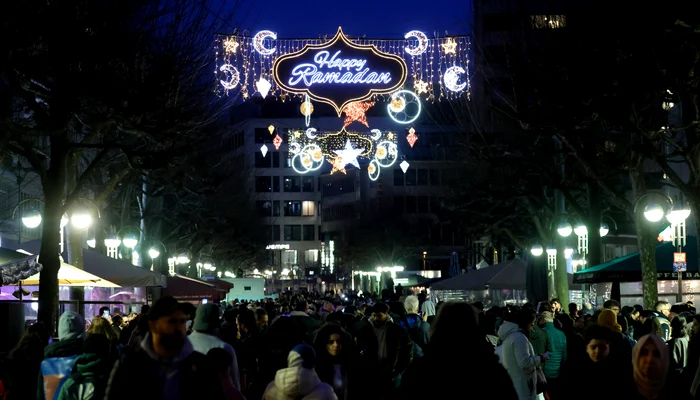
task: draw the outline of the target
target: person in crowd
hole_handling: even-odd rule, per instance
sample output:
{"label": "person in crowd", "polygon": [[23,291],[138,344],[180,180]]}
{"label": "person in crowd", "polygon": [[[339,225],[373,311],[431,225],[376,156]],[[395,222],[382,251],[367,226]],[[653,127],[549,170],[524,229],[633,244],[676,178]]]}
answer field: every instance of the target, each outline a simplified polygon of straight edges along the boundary
{"label": "person in crowd", "polygon": [[620,325],[622,333],[625,339],[629,342],[631,349],[636,345],[636,340],[633,339],[630,333],[632,329],[629,324],[628,318],[622,313],[617,315],[617,321],[618,325]]}
{"label": "person in crowd", "polygon": [[205,355],[195,351],[186,334],[188,317],[180,303],[172,297],[162,297],[153,306],[148,315],[149,330],[135,352],[127,354],[116,363],[107,386],[105,400],[118,400],[127,399],[131,400],[216,399],[224,399],[220,383],[210,367]]}
{"label": "person in crowd", "polygon": [[116,315],[112,317],[112,322],[111,327],[116,336],[116,340],[120,340],[123,322],[124,321],[122,316]]}
{"label": "person in crowd", "polygon": [[481,329],[482,329],[489,344],[495,349],[500,344],[500,340],[497,335],[497,326],[496,328],[497,321],[497,317],[493,314],[486,313],[480,322]]}
{"label": "person in crowd", "polygon": [[402,327],[408,331],[410,339],[414,342],[414,358],[418,358],[422,357],[429,342],[430,324],[422,319],[418,314],[418,306],[419,302],[416,296],[411,295],[405,298],[404,303],[406,314],[399,322]]}
{"label": "person in crowd", "polygon": [[635,307],[629,306],[624,306],[622,309],[622,314],[626,319],[628,323],[628,328],[626,333],[630,338],[635,339],[635,330],[638,326],[639,322],[638,321],[640,313]]}
{"label": "person in crowd", "polygon": [[208,361],[221,384],[222,391],[223,391],[225,400],[245,400],[245,399],[240,390],[235,384],[232,378],[231,366],[233,365],[234,361],[230,353],[223,348],[219,347],[214,347],[206,355]]}
{"label": "person in crowd", "polygon": [[239,390],[241,389],[237,357],[232,346],[231,346],[219,338],[219,330],[221,326],[219,315],[220,308],[215,303],[207,303],[199,306],[196,312],[195,319],[193,326],[194,330],[188,337],[195,351],[207,355],[211,349],[220,348],[227,352],[232,360],[229,369],[234,386]]}
{"label": "person in crowd", "polygon": [[608,299],[610,300],[605,301],[603,305],[603,309],[611,310],[617,314],[621,313],[621,307],[620,303],[616,300],[612,299]]}
{"label": "person in crowd", "polygon": [[622,326],[616,322],[618,314],[612,309],[603,309],[598,317],[598,325],[606,328],[611,331],[609,347],[610,345],[610,358],[613,364],[617,364],[624,368],[620,373],[631,373],[629,360],[631,360],[632,350],[632,344],[622,333]]}
{"label": "person in crowd", "polygon": [[634,374],[633,375],[637,391],[643,400],[664,400],[673,398],[670,395],[671,387],[666,385],[666,380],[669,369],[669,352],[665,342],[659,337],[651,334],[643,336],[634,347],[632,361]]}
{"label": "person in crowd", "polygon": [[268,385],[263,396],[263,400],[335,400],[337,398],[333,389],[330,385],[321,381],[315,371],[316,356],[312,347],[305,344],[299,344],[290,351],[287,360],[288,367],[277,371],[274,381]]}
{"label": "person in crowd", "polygon": [[[634,389],[631,373],[621,373],[621,365],[610,358],[610,345],[614,334],[610,329],[599,325],[592,325],[585,330],[584,340],[586,356],[579,362],[572,365],[565,379],[566,394],[565,398],[573,400],[613,400],[626,399],[633,393]],[[603,386],[587,382],[582,383],[582,377],[597,377],[608,380]]]}
{"label": "person in crowd", "polygon": [[590,302],[584,302],[583,305],[582,309],[580,313],[582,315],[588,315],[592,316],[594,313],[592,305]]}
{"label": "person in crowd", "polygon": [[118,335],[113,331],[113,326],[108,319],[99,316],[94,318],[90,327],[87,331],[87,336],[100,336],[105,338],[107,342],[106,354],[110,355],[115,360],[121,353],[123,346],[120,344]]}
{"label": "person in crowd", "polygon": [[567,359],[567,342],[565,333],[558,329],[554,325],[554,315],[550,312],[543,312],[542,317],[545,322],[542,329],[547,334],[551,348],[551,353],[547,361],[544,366],[544,374],[547,380],[547,391],[551,400],[555,400],[564,399],[563,388],[560,379],[561,371],[563,364]]}
{"label": "person in crowd", "polygon": [[689,348],[689,342],[687,325],[685,316],[679,315],[671,321],[671,339],[667,344],[667,350],[669,353],[669,370],[667,378],[671,397],[681,399],[688,395],[689,391],[689,381],[684,382],[684,370],[688,364]]}
{"label": "person in crowd", "polygon": [[578,304],[574,303],[570,303],[568,306],[569,315],[572,320],[574,320],[579,317],[580,308]]}
{"label": "person in crowd", "polygon": [[355,346],[352,338],[341,326],[331,323],[327,323],[317,333],[314,345],[315,352],[317,357],[315,370],[320,380],[332,386],[339,400],[349,399],[351,390],[350,383],[356,379],[354,367],[356,365]]}
{"label": "person in crowd", "polygon": [[668,301],[663,300],[659,300],[655,305],[654,312],[655,331],[659,330],[658,335],[666,342],[670,339],[671,329],[669,316],[671,307]]}
{"label": "person in crowd", "polygon": [[559,299],[557,298],[552,298],[550,301],[551,312],[555,315],[563,312],[561,303]]}
{"label": "person in crowd", "polygon": [[435,303],[428,298],[427,297],[427,292],[425,301],[421,304],[421,315],[424,320],[425,321],[429,323],[430,323],[429,319],[433,316],[432,320],[436,314],[436,308]]}
{"label": "person in crowd", "polygon": [[[82,354],[85,336],[85,322],[82,316],[72,311],[66,311],[61,316],[59,320],[58,329],[59,341],[51,344],[46,347],[44,351],[44,361],[42,361],[37,388],[37,400],[53,399],[56,392],[60,389],[59,382],[51,378],[57,375],[51,375],[45,376],[44,371],[52,370],[60,375],[67,375],[70,370],[66,371],[57,371],[57,367],[63,363],[60,359],[68,357],[76,357]],[[69,364],[70,368],[72,368],[72,363]]]}
{"label": "person in crowd", "polygon": [[413,344],[406,330],[392,321],[389,316],[389,306],[384,303],[377,303],[372,310],[371,318],[364,322],[356,338],[358,348],[361,354],[361,364],[366,372],[371,378],[372,382],[370,386],[375,388],[373,395],[380,399],[385,398],[393,398],[396,388],[401,384],[401,376],[409,366],[413,358]]}
{"label": "person in crowd", "polygon": [[512,381],[519,400],[534,400],[538,398],[538,382],[539,376],[538,371],[543,363],[550,357],[548,353],[540,354],[536,353],[528,337],[532,331],[536,322],[536,315],[533,310],[525,308],[508,316],[499,329],[498,335],[501,340],[501,361]]}
{"label": "person in crowd", "polygon": [[[528,334],[529,339],[532,344],[534,350],[536,354],[543,354],[551,351],[551,344],[549,338],[547,334],[542,328],[545,323],[541,315],[545,312],[551,312],[551,308],[545,307],[537,308],[541,310],[538,319],[537,317],[536,323]],[[545,305],[549,306],[549,302],[542,302],[541,305]]]}
{"label": "person in crowd", "polygon": [[[307,314],[308,308],[308,304],[306,300],[300,300],[296,305],[295,310],[289,314],[297,329],[297,334],[301,336],[303,341],[308,344],[312,344],[314,332],[319,329],[321,325],[319,321],[311,317]],[[334,312],[332,304],[333,303],[327,302],[325,308],[326,312],[323,318],[324,322],[327,316]]]}
{"label": "person in crowd", "polygon": [[269,317],[267,311],[263,308],[259,308],[255,310],[256,320],[256,324],[258,328],[258,330],[263,334],[269,325]]}
{"label": "person in crowd", "polygon": [[[441,307],[431,328],[431,337],[424,357],[413,362],[405,374],[399,394],[393,398],[405,400],[444,399],[476,399],[490,398],[502,400],[516,400],[518,397],[508,373],[499,363],[491,345],[484,340],[484,335],[477,322],[477,312],[472,306],[464,302],[450,302]],[[465,376],[474,384],[465,391]],[[498,385],[484,385],[479,382],[498,382]],[[454,367],[459,362],[459,368]]]}
{"label": "person in crowd", "polygon": [[19,400],[36,398],[37,390],[37,377],[40,372],[40,365],[44,357],[44,350],[48,343],[48,339],[44,325],[39,322],[29,326],[26,332],[15,347],[11,350],[5,362],[7,378],[5,382],[6,388],[10,392],[5,400]]}

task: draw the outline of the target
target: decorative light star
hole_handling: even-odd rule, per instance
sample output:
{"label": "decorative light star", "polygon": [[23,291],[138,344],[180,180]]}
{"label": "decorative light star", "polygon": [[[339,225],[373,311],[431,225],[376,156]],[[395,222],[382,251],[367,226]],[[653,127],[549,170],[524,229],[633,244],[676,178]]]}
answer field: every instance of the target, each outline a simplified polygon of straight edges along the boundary
{"label": "decorative light star", "polygon": [[352,165],[359,169],[359,164],[357,160],[357,157],[364,152],[364,149],[354,149],[349,139],[347,139],[344,149],[334,151],[341,159],[340,163],[343,168],[347,165]]}
{"label": "decorative light star", "polygon": [[239,45],[239,43],[235,41],[236,40],[232,38],[228,38],[223,41],[223,47],[226,54],[235,54]]}
{"label": "decorative light star", "polygon": [[420,79],[419,79],[414,82],[414,90],[418,95],[429,92],[428,91],[428,87],[430,85],[426,82],[425,82]]}
{"label": "decorative light star", "polygon": [[276,150],[279,150],[280,146],[282,142],[282,138],[278,135],[277,134],[273,140],[273,143],[275,147]]}
{"label": "decorative light star", "polygon": [[354,102],[347,105],[343,111],[346,115],[343,127],[346,127],[355,121],[359,122],[368,127],[369,127],[367,122],[365,112],[375,104],[374,102]]}
{"label": "decorative light star", "polygon": [[454,40],[453,38],[448,38],[446,42],[441,45],[445,54],[456,54],[456,50],[457,44]]}
{"label": "decorative light star", "polygon": [[332,165],[333,167],[331,171],[331,176],[334,172],[338,171],[343,172],[341,173],[346,174],[346,171],[343,164],[342,163],[342,157],[339,156],[329,161]]}
{"label": "decorative light star", "polygon": [[406,139],[411,147],[412,149],[417,139],[418,141],[418,137],[415,133],[415,130],[412,126],[409,131],[409,135],[407,135]]}

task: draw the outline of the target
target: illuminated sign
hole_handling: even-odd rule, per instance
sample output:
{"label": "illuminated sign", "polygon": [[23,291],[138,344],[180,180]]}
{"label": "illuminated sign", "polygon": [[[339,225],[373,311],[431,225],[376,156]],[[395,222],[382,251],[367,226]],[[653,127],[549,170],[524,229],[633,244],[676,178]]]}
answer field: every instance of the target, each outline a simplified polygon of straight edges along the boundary
{"label": "illuminated sign", "polygon": [[300,51],[284,55],[276,59],[273,68],[273,75],[277,85],[287,92],[307,95],[312,99],[332,105],[339,115],[348,103],[365,100],[376,94],[388,94],[400,89],[405,83],[407,76],[407,65],[401,57],[379,51],[374,45],[359,45],[351,42],[339,29],[335,37],[326,43],[318,45],[307,45]]}
{"label": "illuminated sign", "polygon": [[290,249],[290,245],[288,244],[270,244],[272,245],[267,245],[266,248],[268,250],[286,250]]}

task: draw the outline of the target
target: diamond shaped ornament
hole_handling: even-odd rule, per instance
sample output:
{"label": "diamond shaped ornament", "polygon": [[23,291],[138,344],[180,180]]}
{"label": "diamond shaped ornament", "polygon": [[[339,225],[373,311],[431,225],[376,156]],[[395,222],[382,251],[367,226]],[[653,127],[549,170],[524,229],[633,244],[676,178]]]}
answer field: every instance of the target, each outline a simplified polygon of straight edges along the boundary
{"label": "diamond shaped ornament", "polygon": [[263,157],[265,157],[268,151],[267,145],[263,144],[260,149],[261,152]]}
{"label": "diamond shaped ornament", "polygon": [[406,160],[403,160],[399,166],[405,174],[410,165]]}
{"label": "diamond shaped ornament", "polygon": [[273,140],[273,144],[274,144],[276,150],[279,150],[280,146],[282,143],[282,138],[278,135],[277,134]]}

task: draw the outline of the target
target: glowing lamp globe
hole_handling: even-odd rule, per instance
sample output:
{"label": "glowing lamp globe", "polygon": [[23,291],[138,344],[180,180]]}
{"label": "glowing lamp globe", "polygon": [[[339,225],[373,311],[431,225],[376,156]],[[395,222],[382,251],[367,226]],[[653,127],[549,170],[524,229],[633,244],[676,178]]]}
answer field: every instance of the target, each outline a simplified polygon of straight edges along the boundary
{"label": "glowing lamp globe", "polygon": [[651,222],[657,222],[661,220],[664,216],[665,212],[664,208],[660,205],[652,202],[646,207],[644,211],[644,215],[647,220]]}
{"label": "glowing lamp globe", "polygon": [[574,252],[575,251],[571,248],[566,248],[564,254],[565,254],[565,258],[567,259],[571,258]]}
{"label": "glowing lamp globe", "polygon": [[557,231],[559,235],[563,237],[567,237],[571,235],[573,231],[572,225],[567,222],[563,222],[558,226]]}
{"label": "glowing lamp globe", "polygon": [[71,220],[72,226],[77,229],[81,230],[86,229],[92,225],[92,217],[88,213],[82,212],[77,212],[72,215]]}
{"label": "glowing lamp globe", "polygon": [[548,255],[550,255],[552,256],[557,254],[557,249],[554,247],[550,245],[551,246],[548,246],[546,251]]}
{"label": "glowing lamp globe", "polygon": [[673,224],[679,224],[686,220],[690,215],[690,210],[688,209],[675,209],[669,213],[666,217],[669,222]]}
{"label": "glowing lamp globe", "polygon": [[604,224],[601,224],[599,232],[600,232],[600,237],[605,237],[609,232],[609,227],[607,224],[603,223]]}
{"label": "glowing lamp globe", "polygon": [[574,233],[578,236],[584,236],[588,234],[587,227],[581,223],[574,228]]}
{"label": "glowing lamp globe", "polygon": [[26,213],[22,218],[22,222],[25,227],[32,229],[36,228],[41,224],[42,220],[41,214],[35,210],[31,210]]}
{"label": "glowing lamp globe", "polygon": [[532,255],[537,257],[542,255],[544,251],[544,249],[542,245],[536,244],[534,245],[533,245],[530,251]]}
{"label": "glowing lamp globe", "polygon": [[104,243],[107,248],[112,249],[119,247],[121,244],[121,240],[114,235],[113,236],[105,239]]}
{"label": "glowing lamp globe", "polygon": [[149,250],[149,254],[150,258],[154,259],[159,257],[160,253],[157,249],[153,248],[152,248],[150,249]]}
{"label": "glowing lamp globe", "polygon": [[129,234],[124,238],[122,242],[126,247],[131,249],[135,248],[138,243],[138,239],[132,234]]}
{"label": "glowing lamp globe", "polygon": [[303,102],[300,106],[300,111],[303,116],[309,116],[313,113],[314,109],[314,107],[312,103],[308,102]]}
{"label": "glowing lamp globe", "polygon": [[86,242],[89,247],[91,248],[95,248],[96,246],[96,239],[88,239]]}
{"label": "glowing lamp globe", "polygon": [[64,214],[61,219],[60,222],[60,227],[62,228],[66,227],[69,221],[68,216]]}

